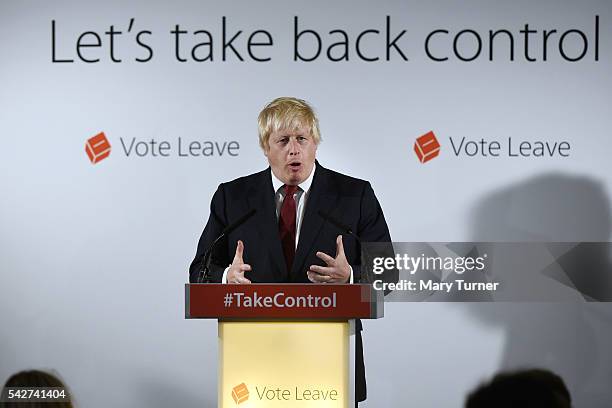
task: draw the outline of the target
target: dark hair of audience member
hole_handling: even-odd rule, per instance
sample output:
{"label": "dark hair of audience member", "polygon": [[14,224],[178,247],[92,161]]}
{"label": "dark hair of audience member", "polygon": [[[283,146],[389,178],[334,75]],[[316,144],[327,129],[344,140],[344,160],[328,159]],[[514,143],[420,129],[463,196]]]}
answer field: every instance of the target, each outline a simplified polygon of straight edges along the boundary
{"label": "dark hair of audience member", "polygon": [[[37,387],[63,387],[68,395],[68,391],[62,381],[52,374],[38,370],[29,370],[27,371],[22,371],[11,376],[6,382],[4,387],[18,388]],[[38,408],[73,408],[72,402],[68,401],[50,401],[46,402],[30,402],[26,403],[20,402],[0,402],[0,408],[17,408],[21,407]]]}
{"label": "dark hair of audience member", "polygon": [[481,385],[468,396],[466,400],[465,408],[567,408],[571,408],[571,396],[563,380],[557,375],[549,371],[541,369],[524,370],[497,374],[489,383]]}

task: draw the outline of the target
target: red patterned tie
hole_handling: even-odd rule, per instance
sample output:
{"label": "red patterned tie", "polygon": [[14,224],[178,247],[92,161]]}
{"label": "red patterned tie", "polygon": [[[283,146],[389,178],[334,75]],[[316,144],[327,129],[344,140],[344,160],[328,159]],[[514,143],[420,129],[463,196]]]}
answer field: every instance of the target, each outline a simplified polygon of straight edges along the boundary
{"label": "red patterned tie", "polygon": [[280,212],[279,223],[279,233],[287,267],[287,271],[290,272],[295,254],[296,224],[296,204],[294,196],[298,188],[297,186],[292,186],[284,185],[285,194]]}

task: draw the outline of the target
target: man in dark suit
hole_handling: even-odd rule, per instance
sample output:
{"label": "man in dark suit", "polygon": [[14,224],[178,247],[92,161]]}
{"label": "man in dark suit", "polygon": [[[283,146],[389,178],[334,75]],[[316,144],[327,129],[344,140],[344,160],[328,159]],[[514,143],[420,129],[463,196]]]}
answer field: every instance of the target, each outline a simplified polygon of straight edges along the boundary
{"label": "man in dark suit", "polygon": [[[190,282],[196,282],[202,267],[202,259],[207,249],[226,227],[255,209],[256,213],[228,234],[227,238],[215,245],[212,253],[210,270],[214,281],[238,284],[273,282],[353,283],[361,280],[360,249],[358,241],[349,235],[342,237],[340,228],[327,220],[332,219],[347,226],[364,242],[391,242],[390,234],[381,208],[369,183],[326,169],[316,161],[316,151],[320,141],[319,124],[313,110],[305,101],[294,98],[277,98],[265,107],[259,115],[259,131],[260,145],[271,166],[266,170],[221,184],[212,198],[210,216],[198,244],[197,253],[190,267]],[[363,401],[367,397],[361,335],[361,321],[356,322],[355,401]]]}

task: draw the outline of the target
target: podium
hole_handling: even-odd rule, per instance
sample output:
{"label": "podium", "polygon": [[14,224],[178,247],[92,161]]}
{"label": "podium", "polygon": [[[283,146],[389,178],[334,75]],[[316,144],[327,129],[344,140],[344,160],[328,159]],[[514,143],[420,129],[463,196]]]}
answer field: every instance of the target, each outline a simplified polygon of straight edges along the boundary
{"label": "podium", "polygon": [[185,315],[187,319],[218,319],[218,407],[254,408],[259,407],[326,407],[343,408],[354,407],[354,345],[355,319],[374,319],[383,317],[383,294],[366,284],[258,284],[244,285],[222,284],[185,284]]}

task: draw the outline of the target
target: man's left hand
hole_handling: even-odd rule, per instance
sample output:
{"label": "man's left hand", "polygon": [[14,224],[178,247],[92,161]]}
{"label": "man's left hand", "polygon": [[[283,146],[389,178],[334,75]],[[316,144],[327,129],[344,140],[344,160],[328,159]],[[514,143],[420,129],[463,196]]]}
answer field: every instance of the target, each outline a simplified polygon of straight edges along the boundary
{"label": "man's left hand", "polygon": [[340,234],[336,240],[337,250],[335,259],[332,257],[322,252],[317,252],[316,256],[325,262],[327,266],[311,265],[307,273],[309,280],[315,283],[345,283],[349,282],[351,272],[351,268],[348,262],[344,252],[342,237]]}

